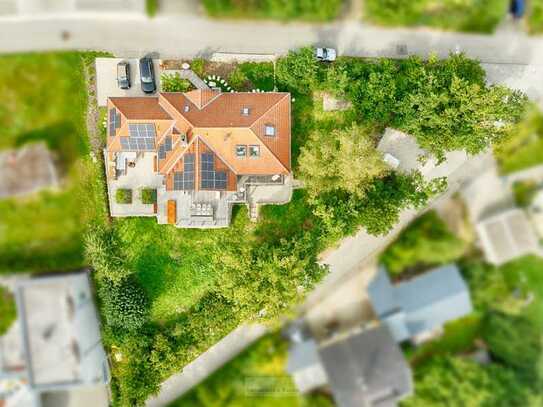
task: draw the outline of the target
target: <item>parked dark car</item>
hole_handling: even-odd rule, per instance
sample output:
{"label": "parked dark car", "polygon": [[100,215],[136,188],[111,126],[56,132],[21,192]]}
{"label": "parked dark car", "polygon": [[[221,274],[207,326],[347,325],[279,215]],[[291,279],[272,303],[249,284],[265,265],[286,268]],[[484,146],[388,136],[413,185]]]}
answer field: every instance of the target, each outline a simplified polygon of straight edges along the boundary
{"label": "parked dark car", "polygon": [[117,64],[117,79],[118,85],[120,89],[128,89],[131,87],[130,72],[130,67],[129,63],[125,61],[122,61]]}
{"label": "parked dark car", "polygon": [[153,63],[152,59],[148,57],[145,57],[139,60],[140,74],[141,86],[142,90],[146,93],[154,93],[156,90],[155,77],[154,72]]}
{"label": "parked dark car", "polygon": [[524,16],[525,12],[525,0],[511,0],[510,5],[510,11],[514,18],[521,18]]}

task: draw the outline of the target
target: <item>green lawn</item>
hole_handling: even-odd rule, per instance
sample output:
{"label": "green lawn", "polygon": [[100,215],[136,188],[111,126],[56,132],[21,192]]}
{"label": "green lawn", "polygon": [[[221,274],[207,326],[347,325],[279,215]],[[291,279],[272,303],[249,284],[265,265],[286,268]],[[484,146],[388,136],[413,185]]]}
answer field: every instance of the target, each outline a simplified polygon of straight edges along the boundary
{"label": "green lawn", "polygon": [[263,19],[288,20],[319,21],[329,21],[337,17],[343,4],[343,0],[262,0],[258,1],[250,0],[202,0],[203,5],[207,13],[212,17],[229,18]]}
{"label": "green lawn", "polygon": [[414,27],[425,26],[447,30],[490,33],[506,15],[509,2],[504,0],[402,0],[364,0],[364,17],[367,21],[384,26],[403,26]]}
{"label": "green lawn", "polygon": [[304,397],[298,393],[290,376],[285,373],[285,367],[287,355],[287,344],[277,333],[265,336],[237,357],[228,363],[203,382],[184,396],[172,403],[168,407],[179,407],[192,406],[204,407],[209,406],[234,407],[250,407],[254,406],[271,407],[333,407],[333,402],[328,397],[315,395]]}
{"label": "green lawn", "polygon": [[531,107],[527,112],[523,119],[513,130],[507,139],[495,148],[495,151],[501,172],[506,174],[522,170],[537,165],[543,164],[543,113],[537,107]]}
{"label": "green lawn", "polygon": [[125,257],[129,265],[137,274],[151,301],[151,318],[158,322],[164,322],[182,314],[213,286],[220,274],[220,269],[215,267],[214,256],[220,254],[225,245],[242,244],[240,238],[247,238],[247,229],[248,220],[245,208],[240,208],[242,213],[236,216],[232,228],[213,230],[179,229],[172,226],[158,225],[155,219],[137,218],[118,219],[113,222]]}
{"label": "green lawn", "polygon": [[79,186],[82,179],[82,158],[89,152],[85,120],[87,97],[81,53],[47,53],[0,56],[0,91],[4,96],[0,108],[0,149],[17,147],[29,142],[44,140],[58,158],[60,171],[64,179],[63,186],[59,192],[45,192],[22,199],[10,199],[0,200],[0,272],[6,272],[22,270],[35,271],[79,267],[83,265],[82,224],[82,215]]}

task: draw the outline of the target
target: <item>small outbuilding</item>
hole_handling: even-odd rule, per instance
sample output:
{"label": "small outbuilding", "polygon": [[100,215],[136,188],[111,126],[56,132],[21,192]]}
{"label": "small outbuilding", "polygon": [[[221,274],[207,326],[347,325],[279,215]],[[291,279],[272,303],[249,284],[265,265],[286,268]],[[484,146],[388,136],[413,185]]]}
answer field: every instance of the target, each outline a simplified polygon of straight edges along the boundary
{"label": "small outbuilding", "polygon": [[510,208],[481,220],[476,226],[477,233],[486,259],[490,264],[500,265],[516,258],[530,254],[541,254],[541,249],[535,232],[524,210],[517,208]]}

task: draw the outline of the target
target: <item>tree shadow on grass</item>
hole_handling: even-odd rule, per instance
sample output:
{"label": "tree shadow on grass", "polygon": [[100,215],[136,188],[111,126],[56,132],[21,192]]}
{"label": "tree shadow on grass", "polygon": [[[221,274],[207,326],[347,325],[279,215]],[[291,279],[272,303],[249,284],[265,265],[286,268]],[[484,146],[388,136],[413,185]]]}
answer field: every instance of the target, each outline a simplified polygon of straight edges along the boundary
{"label": "tree shadow on grass", "polygon": [[83,135],[78,134],[77,130],[73,123],[68,121],[63,121],[45,127],[21,134],[16,141],[16,146],[19,147],[27,143],[43,141],[47,144],[48,148],[57,153],[60,171],[67,172],[74,162],[81,156],[87,152],[87,150]]}

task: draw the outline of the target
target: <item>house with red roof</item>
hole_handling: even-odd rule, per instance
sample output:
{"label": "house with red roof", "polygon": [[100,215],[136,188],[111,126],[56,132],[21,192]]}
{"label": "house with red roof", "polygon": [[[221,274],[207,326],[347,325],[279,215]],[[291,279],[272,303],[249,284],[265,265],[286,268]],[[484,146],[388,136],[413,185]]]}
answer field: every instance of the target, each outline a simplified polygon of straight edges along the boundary
{"label": "house with red roof", "polygon": [[[230,224],[232,204],[247,204],[251,218],[257,219],[259,204],[280,204],[289,202],[292,192],[291,155],[291,115],[290,94],[281,92],[249,93],[234,92],[226,93],[210,89],[199,89],[184,93],[163,93],[150,97],[112,97],[108,98],[107,145],[104,151],[111,216],[156,216],[158,223],[167,223],[182,227],[202,228],[225,227]],[[156,191],[154,203],[142,198],[144,190]],[[125,191],[122,203],[118,198],[120,189]]]}

